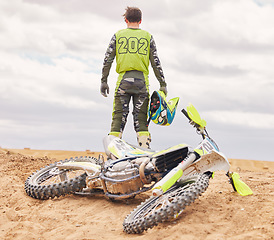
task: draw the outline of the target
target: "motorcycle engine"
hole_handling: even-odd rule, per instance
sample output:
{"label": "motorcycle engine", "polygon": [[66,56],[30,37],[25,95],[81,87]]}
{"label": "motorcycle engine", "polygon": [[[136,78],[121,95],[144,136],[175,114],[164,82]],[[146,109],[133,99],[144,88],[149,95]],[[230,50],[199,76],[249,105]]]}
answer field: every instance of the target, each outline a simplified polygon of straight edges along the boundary
{"label": "motorcycle engine", "polygon": [[143,184],[140,178],[139,173],[139,165],[135,164],[130,161],[122,161],[115,164],[111,167],[108,167],[107,171],[104,174],[107,179],[105,179],[106,186],[109,193],[114,194],[129,194],[133,192],[135,192],[139,190],[143,187]]}

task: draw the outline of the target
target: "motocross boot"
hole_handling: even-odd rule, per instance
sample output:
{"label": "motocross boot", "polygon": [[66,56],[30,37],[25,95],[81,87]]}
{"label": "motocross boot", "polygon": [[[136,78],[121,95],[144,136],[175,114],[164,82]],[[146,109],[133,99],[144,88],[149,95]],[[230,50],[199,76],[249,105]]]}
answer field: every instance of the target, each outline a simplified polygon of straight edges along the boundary
{"label": "motocross boot", "polygon": [[139,144],[140,147],[150,149],[151,136],[149,132],[145,131],[139,131],[141,132],[137,132],[137,140]]}
{"label": "motocross boot", "polygon": [[109,135],[112,135],[121,139],[122,137],[122,132],[110,132]]}

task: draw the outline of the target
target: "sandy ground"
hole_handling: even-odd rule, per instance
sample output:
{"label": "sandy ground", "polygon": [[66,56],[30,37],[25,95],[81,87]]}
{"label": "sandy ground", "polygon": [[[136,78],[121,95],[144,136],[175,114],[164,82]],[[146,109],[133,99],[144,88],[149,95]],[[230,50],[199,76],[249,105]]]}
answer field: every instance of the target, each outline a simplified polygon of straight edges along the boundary
{"label": "sandy ground", "polygon": [[144,239],[148,240],[167,239],[246,239],[274,239],[274,189],[273,185],[274,169],[274,162],[249,161],[245,160],[230,160],[233,170],[239,172],[242,180],[246,182],[255,193],[250,196],[242,197],[233,191],[231,186],[228,182],[224,172],[218,172],[210,182],[208,190],[194,203],[186,208],[184,212],[179,218],[172,222],[163,223],[139,235],[129,235],[123,232],[122,223],[128,213],[148,197],[150,193],[144,193],[129,201],[119,201],[113,202],[103,197],[86,197],[71,195],[51,200],[37,200],[27,196],[24,190],[24,182],[29,175],[36,170],[52,162],[75,156],[98,156],[98,153],[91,152],[47,151],[26,149],[20,150],[0,149],[0,177],[1,181],[0,204],[0,239],[105,239]]}

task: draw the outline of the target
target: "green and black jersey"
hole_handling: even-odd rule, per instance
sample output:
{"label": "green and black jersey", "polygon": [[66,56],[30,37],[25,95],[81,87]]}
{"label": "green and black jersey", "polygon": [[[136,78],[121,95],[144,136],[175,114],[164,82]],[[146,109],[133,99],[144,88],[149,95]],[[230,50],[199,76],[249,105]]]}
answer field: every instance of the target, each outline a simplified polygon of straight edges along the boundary
{"label": "green and black jersey", "polygon": [[139,29],[134,29],[128,28],[119,31],[115,33],[111,40],[105,55],[103,66],[101,82],[107,82],[107,78],[112,64],[116,56],[116,72],[121,76],[130,71],[139,71],[144,73],[146,79],[148,78],[149,70],[149,62],[150,62],[155,74],[155,75],[159,82],[161,87],[167,86],[166,84],[162,68],[158,57],[155,43],[153,38],[151,34],[146,31]]}

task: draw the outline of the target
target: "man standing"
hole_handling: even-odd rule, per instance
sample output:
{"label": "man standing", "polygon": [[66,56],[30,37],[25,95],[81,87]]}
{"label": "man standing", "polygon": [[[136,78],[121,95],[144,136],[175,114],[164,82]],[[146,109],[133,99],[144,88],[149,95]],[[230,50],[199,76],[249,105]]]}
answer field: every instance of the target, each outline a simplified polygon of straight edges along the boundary
{"label": "man standing", "polygon": [[102,72],[101,85],[101,94],[106,97],[109,92],[109,87],[107,83],[107,80],[111,66],[115,57],[116,57],[116,71],[119,75],[115,91],[112,118],[111,130],[110,134],[121,138],[126,123],[129,110],[129,104],[131,97],[133,100],[133,110],[134,128],[137,134],[137,139],[140,146],[143,147],[148,148],[151,141],[150,133],[148,132],[147,119],[147,115],[149,100],[149,83],[148,79],[149,69],[149,62],[151,63],[154,73],[160,84],[160,90],[167,94],[166,84],[161,65],[158,57],[155,43],[151,34],[139,28],[142,20],[142,13],[139,8],[131,7],[127,7],[124,16],[127,28],[119,31],[115,33],[111,40],[105,55]]}

